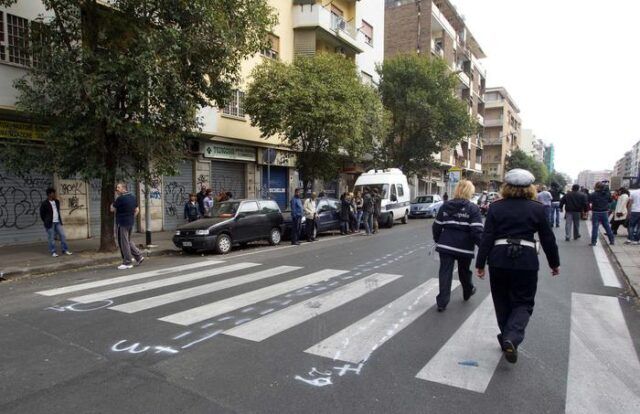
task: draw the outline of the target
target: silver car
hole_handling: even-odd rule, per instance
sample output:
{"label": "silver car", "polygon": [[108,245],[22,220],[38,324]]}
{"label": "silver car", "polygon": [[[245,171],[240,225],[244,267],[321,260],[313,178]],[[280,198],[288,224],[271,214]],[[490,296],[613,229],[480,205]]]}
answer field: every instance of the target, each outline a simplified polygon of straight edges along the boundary
{"label": "silver car", "polygon": [[410,218],[427,217],[435,217],[437,214],[439,209],[442,205],[443,201],[440,195],[436,194],[432,195],[417,196],[411,203],[409,215]]}

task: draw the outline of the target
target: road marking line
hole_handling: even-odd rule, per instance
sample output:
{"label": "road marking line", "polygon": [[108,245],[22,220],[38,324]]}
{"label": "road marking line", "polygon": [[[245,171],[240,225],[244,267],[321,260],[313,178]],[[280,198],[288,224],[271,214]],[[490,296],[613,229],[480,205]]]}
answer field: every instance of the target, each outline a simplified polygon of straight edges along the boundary
{"label": "road marking line", "polygon": [[301,269],[301,267],[291,266],[280,266],[277,267],[253,273],[237,277],[214,282],[164,294],[114,306],[109,309],[129,313],[133,313],[161,306],[167,304],[199,296],[248,283],[268,278]]}
{"label": "road marking line", "polygon": [[569,363],[567,378],[567,393],[565,410],[567,414],[597,413],[606,414],[639,412],[640,406],[640,364],[618,300],[612,297],[572,293]]}
{"label": "road marking line", "polygon": [[[484,393],[500,361],[502,354],[495,336],[499,331],[495,319],[495,315],[491,295],[488,295],[455,333],[417,374],[417,378],[477,392]],[[478,366],[470,366],[460,365],[459,362],[469,360],[477,361]]]}
{"label": "road marking line", "polygon": [[316,282],[327,280],[333,277],[347,273],[347,271],[341,270],[326,269],[305,276],[273,285],[233,297],[204,305],[160,318],[158,320],[185,326],[199,322],[233,311],[243,307],[257,303],[309,285]]}
{"label": "road marking line", "polygon": [[600,244],[593,247],[594,254],[597,265],[602,281],[605,286],[618,288],[622,287],[610,262],[603,248]]}
{"label": "road marking line", "polygon": [[[435,298],[438,292],[438,280],[430,279],[424,283],[367,316],[308,349],[304,352],[312,354],[347,362],[356,363],[367,361],[371,354],[388,340],[401,331],[435,305]],[[452,290],[460,284],[455,279],[452,284]],[[409,306],[413,306],[412,311],[407,311]]]}
{"label": "road marking line", "polygon": [[264,340],[334,309],[360,297],[403,276],[400,275],[382,274],[377,273],[308,300],[296,304],[290,307],[260,318],[244,325],[225,332],[224,334],[257,342]]}
{"label": "road marking line", "polygon": [[224,263],[224,261],[216,260],[208,260],[195,263],[150,271],[139,273],[108,279],[72,285],[60,288],[36,292],[38,294],[46,296],[54,296],[99,287],[147,278],[190,270],[203,267]]}
{"label": "road marking line", "polygon": [[252,267],[258,266],[261,264],[253,263],[243,262],[240,263],[212,269],[179,276],[172,277],[129,286],[100,292],[93,294],[75,297],[69,300],[82,303],[89,303],[136,293],[182,283],[215,276]]}

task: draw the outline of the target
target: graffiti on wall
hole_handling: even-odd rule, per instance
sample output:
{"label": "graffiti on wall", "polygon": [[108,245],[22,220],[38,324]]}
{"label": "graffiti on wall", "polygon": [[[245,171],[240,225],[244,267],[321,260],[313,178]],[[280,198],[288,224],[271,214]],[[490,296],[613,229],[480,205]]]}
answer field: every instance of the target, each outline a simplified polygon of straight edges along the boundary
{"label": "graffiti on wall", "polygon": [[[161,181],[160,177],[157,176],[153,176],[150,181],[149,184],[149,198],[152,200],[160,200],[161,198]],[[144,186],[143,185],[142,192],[143,196],[146,195],[146,190]]]}
{"label": "graffiti on wall", "polygon": [[45,193],[46,188],[52,185],[50,178],[29,176],[19,177],[14,177],[6,176],[0,173],[0,229],[4,228],[21,230],[28,228],[37,224],[39,220],[39,208],[41,203],[46,198]]}
{"label": "graffiti on wall", "polygon": [[165,183],[164,189],[165,213],[169,216],[178,216],[179,212],[180,212],[182,207],[186,202],[188,198],[188,193],[183,185],[175,181],[171,181]]}
{"label": "graffiti on wall", "polygon": [[221,192],[232,192],[235,198],[244,197],[245,190],[244,187],[244,180],[240,178],[232,176],[217,176],[212,179],[211,188],[214,194],[217,194]]}

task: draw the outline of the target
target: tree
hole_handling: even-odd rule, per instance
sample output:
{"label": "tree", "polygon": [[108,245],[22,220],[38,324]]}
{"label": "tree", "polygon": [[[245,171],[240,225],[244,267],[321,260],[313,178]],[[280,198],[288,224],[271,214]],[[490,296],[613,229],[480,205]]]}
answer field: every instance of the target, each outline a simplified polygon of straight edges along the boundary
{"label": "tree", "polygon": [[551,187],[554,183],[558,185],[559,188],[564,189],[569,181],[569,179],[567,175],[563,173],[555,171],[551,173],[547,176],[546,184]]}
{"label": "tree", "polygon": [[380,91],[385,108],[390,112],[391,128],[384,140],[380,157],[387,166],[399,167],[407,174],[417,173],[437,164],[432,155],[460,143],[463,137],[471,135],[476,132],[475,123],[468,113],[466,104],[456,96],[457,76],[441,58],[426,58],[415,55],[402,55],[386,61],[377,69],[381,77]]}
{"label": "tree", "polygon": [[532,173],[536,179],[536,183],[546,183],[548,174],[547,168],[543,163],[536,161],[533,157],[518,149],[512,152],[510,156],[505,159],[505,166],[507,171],[516,168],[526,169]]}
{"label": "tree", "polygon": [[[34,61],[26,76],[14,84],[20,93],[16,107],[29,115],[34,122],[46,125],[43,147],[35,159],[14,146],[4,146],[2,155],[13,166],[27,168],[36,165],[64,176],[79,175],[87,179],[98,178],[102,179],[100,251],[115,250],[113,236],[113,214],[107,213],[114,199],[114,184],[117,179],[142,178],[174,172],[175,165],[186,152],[185,139],[197,132],[201,122],[196,115],[198,108],[216,103],[223,106],[240,78],[240,64],[243,59],[260,51],[276,18],[266,0],[194,0],[177,2],[157,0],[111,0],[108,7],[97,0],[42,0],[50,16],[31,26],[31,55]],[[5,6],[17,0],[1,0]]]}
{"label": "tree", "polygon": [[373,142],[383,128],[382,115],[383,109],[376,91],[361,82],[353,61],[336,54],[320,54],[312,57],[296,57],[292,63],[277,61],[268,61],[255,68],[245,98],[246,111],[250,116],[252,125],[259,127],[263,136],[281,135],[290,148],[298,152],[297,164],[306,188],[313,179],[334,179],[342,161],[346,157],[356,160],[372,148]]}

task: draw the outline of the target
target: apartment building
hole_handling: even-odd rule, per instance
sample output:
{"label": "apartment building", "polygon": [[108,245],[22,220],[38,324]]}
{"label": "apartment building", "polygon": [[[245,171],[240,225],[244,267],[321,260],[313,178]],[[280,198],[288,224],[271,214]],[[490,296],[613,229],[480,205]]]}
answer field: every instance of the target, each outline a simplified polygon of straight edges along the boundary
{"label": "apartment building", "polygon": [[624,156],[616,162],[612,174],[612,176],[618,179],[622,185],[627,187],[632,184],[635,185],[638,181],[638,177],[640,177],[640,140],[637,143],[633,145],[630,151],[625,152]]}
{"label": "apartment building", "polygon": [[553,173],[555,170],[555,148],[553,144],[551,143],[552,144],[545,145],[544,150],[543,162],[547,169],[548,173]]}
{"label": "apartment building", "polygon": [[576,183],[582,187],[593,190],[596,182],[601,181],[607,181],[607,182],[611,180],[612,172],[611,170],[599,170],[601,171],[584,170],[579,173]]}
{"label": "apartment building", "polygon": [[412,195],[430,193],[444,193],[447,189],[448,171],[453,168],[461,171],[464,177],[482,173],[483,151],[482,129],[485,121],[485,108],[484,95],[486,84],[486,72],[482,67],[479,60],[486,57],[484,52],[466,25],[464,19],[449,0],[385,0],[385,59],[399,54],[416,52],[427,57],[444,59],[453,71],[457,72],[459,80],[457,92],[459,97],[467,103],[469,114],[477,120],[480,132],[473,136],[463,138],[459,144],[435,155],[440,164],[440,168],[428,170],[413,179]]}
{"label": "apartment building", "polygon": [[486,88],[485,97],[484,142],[483,175],[486,180],[491,183],[494,188],[503,182],[505,171],[505,159],[515,150],[519,148],[522,137],[520,111],[514,100],[504,87]]}
{"label": "apartment building", "polygon": [[[180,211],[189,193],[205,185],[215,191],[231,191],[235,198],[267,196],[267,191],[283,208],[300,181],[296,169],[296,155],[277,137],[263,137],[258,128],[252,127],[244,106],[244,95],[253,67],[271,58],[289,62],[297,55],[309,56],[318,53],[340,53],[354,60],[358,66],[364,82],[378,83],[375,67],[384,57],[384,3],[378,0],[268,0],[278,15],[278,23],[269,37],[270,47],[244,61],[241,68],[242,80],[226,108],[218,108],[215,103],[199,112],[203,124],[202,130],[190,143],[190,156],[180,161],[177,176],[158,177],[151,189],[151,231],[174,229],[183,222]],[[97,179],[89,182],[55,176],[34,174],[19,177],[6,170],[0,162],[0,199],[6,202],[5,216],[0,217],[0,244],[42,240],[44,235],[37,214],[37,207],[44,198],[44,189],[52,185],[58,189],[68,238],[98,237],[100,233],[100,183]],[[0,139],[38,140],[38,128],[14,110],[17,94],[12,85],[14,80],[23,76],[30,63],[26,48],[30,23],[46,11],[39,1],[21,1],[10,7],[1,7],[0,54]],[[130,188],[141,200],[143,195],[140,183],[131,183]],[[335,182],[328,184],[327,193],[338,192],[339,176]],[[138,230],[144,231],[144,220],[136,224]],[[358,171],[344,171],[347,177]]]}

